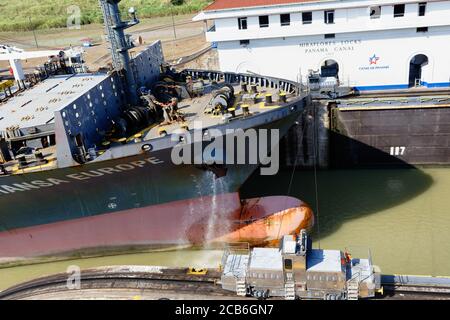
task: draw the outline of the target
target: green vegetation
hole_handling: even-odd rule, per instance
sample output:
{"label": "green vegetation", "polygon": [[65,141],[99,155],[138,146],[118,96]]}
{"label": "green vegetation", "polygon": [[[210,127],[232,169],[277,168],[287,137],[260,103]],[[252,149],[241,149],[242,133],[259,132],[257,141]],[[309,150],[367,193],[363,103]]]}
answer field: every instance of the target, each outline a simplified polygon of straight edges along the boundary
{"label": "green vegetation", "polygon": [[[81,15],[81,24],[102,23],[102,18],[98,0],[26,0],[10,1],[3,1],[0,11],[0,31],[28,31],[34,29],[45,29],[66,27],[68,18],[74,13],[69,11],[70,6],[79,6]],[[132,6],[137,8],[139,18],[148,18],[158,16],[165,16],[170,15],[172,11],[174,15],[191,13],[199,11],[212,1],[204,0],[123,0],[120,4],[123,13],[126,14],[128,8]]]}

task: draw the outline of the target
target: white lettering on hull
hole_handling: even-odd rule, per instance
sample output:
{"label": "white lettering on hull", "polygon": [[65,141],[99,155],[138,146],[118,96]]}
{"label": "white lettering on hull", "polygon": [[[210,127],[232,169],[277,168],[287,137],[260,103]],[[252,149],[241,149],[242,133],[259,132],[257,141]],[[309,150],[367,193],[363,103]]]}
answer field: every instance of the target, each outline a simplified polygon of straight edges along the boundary
{"label": "white lettering on hull", "polygon": [[12,194],[18,192],[30,191],[30,190],[56,186],[58,185],[70,183],[72,181],[82,181],[89,180],[104,176],[128,171],[144,167],[148,164],[157,165],[165,162],[155,157],[152,157],[144,160],[134,161],[129,163],[121,164],[111,167],[99,168],[99,169],[76,173],[65,175],[64,179],[50,178],[43,180],[37,180],[9,185],[0,185],[0,196],[3,195]]}

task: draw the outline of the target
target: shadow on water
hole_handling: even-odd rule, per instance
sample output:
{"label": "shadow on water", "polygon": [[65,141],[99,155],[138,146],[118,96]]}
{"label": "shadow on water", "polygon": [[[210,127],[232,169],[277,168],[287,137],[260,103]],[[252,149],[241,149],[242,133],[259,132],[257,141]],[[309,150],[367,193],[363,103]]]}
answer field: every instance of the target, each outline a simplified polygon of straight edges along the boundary
{"label": "shadow on water", "polygon": [[[313,169],[306,169],[298,167],[294,169],[282,168],[276,176],[259,176],[259,170],[252,175],[241,188],[241,194],[243,198],[276,195],[289,195],[300,199],[309,204],[315,213],[319,212],[320,226],[320,234],[318,230],[318,224],[315,225],[313,235],[317,239],[323,238],[338,230],[345,221],[361,218],[399,205],[412,199],[425,192],[433,183],[432,177],[415,167],[378,149],[336,133],[330,133],[330,165],[330,169],[317,170],[317,179]],[[317,186],[317,197],[318,209],[316,203],[316,184]],[[293,175],[291,189],[289,186],[292,175]]]}

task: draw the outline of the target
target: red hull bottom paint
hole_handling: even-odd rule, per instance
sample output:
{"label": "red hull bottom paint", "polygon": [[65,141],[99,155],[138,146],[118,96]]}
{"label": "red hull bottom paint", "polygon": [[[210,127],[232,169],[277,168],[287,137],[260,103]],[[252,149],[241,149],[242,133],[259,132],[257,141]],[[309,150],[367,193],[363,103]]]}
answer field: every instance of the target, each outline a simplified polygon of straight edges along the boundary
{"label": "red hull bottom paint", "polygon": [[313,215],[310,209],[300,201],[294,198],[281,196],[260,198],[241,201],[237,192],[180,201],[89,217],[8,231],[0,233],[0,258],[23,258],[71,252],[88,249],[137,245],[158,245],[162,246],[196,244],[211,242],[234,242],[245,241],[255,244],[271,242],[286,234],[298,232],[302,228],[310,228],[313,223]]}

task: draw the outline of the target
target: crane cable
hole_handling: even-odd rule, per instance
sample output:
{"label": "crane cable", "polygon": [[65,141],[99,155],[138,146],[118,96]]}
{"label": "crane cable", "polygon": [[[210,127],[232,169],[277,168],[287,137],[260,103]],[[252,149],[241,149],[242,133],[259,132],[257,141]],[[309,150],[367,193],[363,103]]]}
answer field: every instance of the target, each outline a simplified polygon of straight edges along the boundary
{"label": "crane cable", "polygon": [[[318,236],[319,240],[318,241],[318,245],[319,249],[321,248],[320,239],[321,239],[320,232],[320,222],[319,217],[320,213],[319,206],[319,194],[318,190],[317,167],[317,147],[316,149],[317,138],[316,129],[317,131],[316,110],[315,103],[313,106],[313,143],[314,165],[314,180],[315,204],[316,210],[315,210],[317,218],[316,217],[317,224]],[[287,195],[289,196],[292,188],[292,185],[296,169],[298,162],[298,157],[296,156],[289,183]],[[304,138],[304,136],[307,126],[304,125],[302,129],[302,133],[299,145],[302,145]],[[281,218],[281,223],[280,223],[277,237],[279,240],[280,236],[281,228],[284,217],[283,215]],[[304,110],[303,114],[307,113]]]}
{"label": "crane cable", "polygon": [[[290,179],[288,186],[287,196],[289,196],[291,192],[292,186],[293,181],[296,169],[298,162],[298,151],[295,157],[294,165],[292,171]],[[302,145],[304,138],[305,133],[307,126],[303,125],[301,137],[300,142],[296,144],[299,145],[299,144]],[[277,237],[278,240],[280,237],[281,229],[284,216],[283,217],[282,215],[281,220],[278,230]],[[302,114],[304,115],[307,113],[304,110]]]}
{"label": "crane cable", "polygon": [[314,163],[314,174],[315,196],[315,204],[316,208],[317,224],[318,238],[319,238],[318,242],[318,246],[319,250],[321,248],[321,244],[320,242],[321,238],[320,231],[320,222],[319,215],[320,217],[319,200],[318,184],[317,173],[317,158],[318,154],[317,150],[318,136],[318,128],[316,118],[317,112],[316,107],[316,103],[314,103],[313,108],[314,127],[313,134],[313,141]]}

